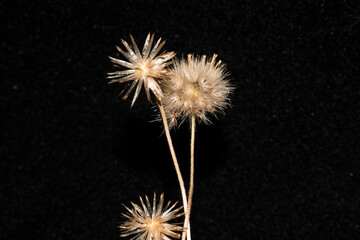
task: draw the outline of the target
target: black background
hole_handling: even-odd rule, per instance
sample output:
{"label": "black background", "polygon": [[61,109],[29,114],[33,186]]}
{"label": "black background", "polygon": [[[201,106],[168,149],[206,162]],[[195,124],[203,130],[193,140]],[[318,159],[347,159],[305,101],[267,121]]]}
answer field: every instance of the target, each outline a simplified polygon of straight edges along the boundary
{"label": "black background", "polygon": [[[211,55],[216,52],[222,61],[226,63],[236,90],[232,96],[233,107],[210,126],[202,125],[197,127],[195,191],[192,218],[192,239],[356,239],[360,234],[359,133],[359,42],[360,4],[356,1],[325,1],[243,1],[239,3],[224,1],[206,1],[198,4],[181,1],[67,1],[45,1],[38,3],[31,1],[2,1],[0,5],[1,27],[1,94],[2,130],[0,170],[0,239],[118,239],[119,231],[116,226],[122,221],[123,203],[138,202],[139,195],[165,192],[165,199],[180,200],[178,184],[160,122],[152,122],[155,113],[143,93],[131,110],[129,100],[124,102],[118,96],[121,86],[107,84],[105,73],[114,70],[107,56],[121,57],[114,46],[120,44],[120,38],[129,39],[130,32],[141,46],[148,32],[168,40],[164,48],[181,54],[194,53]],[[172,134],[184,177],[188,180],[190,128],[186,124]]]}

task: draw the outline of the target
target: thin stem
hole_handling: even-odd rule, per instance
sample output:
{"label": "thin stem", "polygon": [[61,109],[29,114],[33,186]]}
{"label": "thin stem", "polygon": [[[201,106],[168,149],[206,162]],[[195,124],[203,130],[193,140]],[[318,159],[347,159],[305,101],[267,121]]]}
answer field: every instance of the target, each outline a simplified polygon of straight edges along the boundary
{"label": "thin stem", "polygon": [[164,127],[169,147],[173,161],[179,183],[182,196],[183,204],[185,213],[187,210],[187,203],[186,192],[183,179],[181,173],[172,142],[168,125],[167,119],[161,101],[158,101],[158,105],[161,115],[163,122]]}
{"label": "thin stem", "polygon": [[[194,186],[194,157],[195,137],[195,115],[193,114],[191,118],[191,147],[190,145],[191,151],[190,178],[190,182],[188,200],[188,206],[185,217],[184,227],[190,226],[190,217],[192,202]],[[187,239],[186,238],[186,233],[184,233],[183,232],[182,239],[183,240]],[[191,236],[190,233],[187,233],[188,234],[187,238],[189,239],[187,240],[191,240]]]}

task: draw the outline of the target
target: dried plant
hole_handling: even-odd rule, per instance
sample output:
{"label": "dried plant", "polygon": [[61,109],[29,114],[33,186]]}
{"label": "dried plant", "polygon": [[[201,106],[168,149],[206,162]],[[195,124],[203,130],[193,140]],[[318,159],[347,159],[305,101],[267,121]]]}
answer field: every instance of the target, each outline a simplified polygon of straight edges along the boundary
{"label": "dried plant", "polygon": [[170,128],[178,126],[178,119],[182,122],[193,115],[201,122],[211,123],[208,117],[209,114],[216,116],[216,112],[222,112],[225,107],[229,105],[229,95],[232,90],[232,87],[227,79],[226,80],[227,75],[224,64],[220,61],[216,62],[217,55],[215,53],[211,59],[209,59],[203,54],[202,58],[188,55],[188,59],[182,59],[174,63],[171,76],[169,80],[163,82],[161,86],[163,90],[164,96],[162,100]]}
{"label": "dried plant", "polygon": [[143,199],[140,196],[140,200],[142,208],[138,205],[133,203],[131,203],[133,207],[132,210],[125,206],[129,214],[122,214],[127,220],[121,225],[119,227],[122,231],[121,237],[125,237],[131,235],[135,235],[130,239],[139,240],[170,240],[169,236],[170,237],[175,238],[180,238],[181,235],[176,232],[182,232],[183,228],[176,223],[171,223],[171,221],[179,217],[184,215],[184,213],[177,213],[184,207],[181,207],[174,209],[177,204],[177,202],[170,206],[171,202],[169,201],[165,207],[163,207],[164,201],[164,194],[161,194],[160,199],[158,204],[156,204],[156,195],[154,192],[153,205],[151,206],[150,202],[147,196],[145,196],[146,204],[145,206]]}
{"label": "dried plant", "polygon": [[161,40],[161,38],[159,39],[151,50],[154,38],[154,34],[148,34],[141,53],[131,34],[130,36],[132,44],[128,44],[125,40],[120,39],[128,52],[123,51],[120,47],[116,46],[117,50],[129,60],[126,61],[110,57],[109,58],[117,67],[118,65],[129,69],[127,70],[116,71],[108,74],[108,78],[112,80],[108,83],[116,83],[114,82],[123,83],[131,81],[132,82],[123,98],[125,100],[137,85],[131,105],[132,107],[135,102],[143,85],[148,99],[151,102],[150,89],[158,100],[163,96],[159,83],[159,82],[167,77],[168,71],[166,67],[172,63],[171,59],[175,56],[175,52],[165,52],[158,56],[157,55],[166,42]]}
{"label": "dried plant", "polygon": [[[132,36],[130,35],[132,46],[122,39],[127,52],[118,47],[116,48],[130,61],[128,62],[110,57],[111,61],[117,65],[128,68],[128,70],[118,71],[109,73],[110,83],[117,82],[121,83],[133,81],[122,99],[126,99],[137,85],[131,107],[136,100],[143,84],[149,101],[151,101],[150,90],[155,95],[160,117],[163,123],[166,136],[179,183],[183,203],[184,213],[178,213],[182,207],[173,210],[176,204],[170,207],[170,202],[163,209],[163,193],[157,206],[155,194],[152,208],[146,196],[146,206],[140,196],[142,208],[132,202],[133,209],[126,208],[130,214],[122,214],[128,219],[120,227],[123,231],[121,236],[125,237],[131,235],[135,235],[130,240],[167,240],[171,238],[181,238],[178,232],[182,232],[182,240],[191,240],[190,229],[190,217],[194,185],[194,161],[195,129],[196,121],[210,123],[209,116],[221,112],[230,105],[229,96],[233,89],[228,79],[224,64],[216,60],[216,53],[210,60],[205,56],[199,57],[189,54],[187,60],[183,59],[176,61],[171,69],[167,68],[175,61],[169,61],[176,55],[173,51],[156,56],[165,43],[159,39],[151,51],[154,35],[148,34],[142,52],[140,52]],[[188,193],[186,191],[170,134],[170,128],[178,126],[187,119],[190,119],[191,132],[190,149],[190,181]],[[185,214],[184,224],[182,228],[176,224],[168,223],[173,219],[180,217]]]}
{"label": "dried plant", "polygon": [[[182,197],[184,212],[187,208],[187,197],[184,183],[177,159],[170,134],[167,121],[162,103],[163,94],[161,89],[159,83],[168,79],[169,70],[167,67],[174,62],[169,60],[175,56],[174,52],[164,53],[157,57],[156,56],[165,43],[165,41],[161,42],[161,37],[156,43],[150,53],[150,49],[154,38],[154,34],[148,34],[141,54],[132,36],[130,35],[132,46],[125,41],[121,40],[128,52],[124,52],[120,47],[116,47],[130,62],[125,61],[111,57],[109,57],[112,62],[116,64],[115,66],[120,66],[128,68],[128,70],[119,71],[108,73],[108,78],[112,79],[110,83],[120,82],[121,83],[133,81],[123,98],[125,100],[129,95],[133,89],[137,86],[131,106],[133,105],[137,98],[143,84],[144,84],[147,97],[151,102],[150,91],[156,96],[156,103],[161,113],[166,134],[167,140],[178,179]],[[186,230],[190,233],[190,227]]]}

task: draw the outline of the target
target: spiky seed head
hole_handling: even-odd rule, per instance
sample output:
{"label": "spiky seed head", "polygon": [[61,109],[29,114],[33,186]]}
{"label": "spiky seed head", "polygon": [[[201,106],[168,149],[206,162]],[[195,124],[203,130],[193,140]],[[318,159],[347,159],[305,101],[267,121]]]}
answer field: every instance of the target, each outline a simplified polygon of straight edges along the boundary
{"label": "spiky seed head", "polygon": [[118,59],[111,57],[108,58],[118,67],[128,68],[125,70],[108,73],[108,78],[112,80],[108,83],[128,83],[130,86],[123,97],[124,101],[136,87],[135,93],[131,105],[132,107],[135,102],[143,85],[144,85],[145,90],[148,100],[151,101],[150,90],[159,101],[162,98],[163,94],[159,84],[163,79],[167,78],[168,72],[166,67],[172,63],[171,59],[175,56],[175,52],[164,52],[159,55],[157,55],[166,42],[162,41],[160,37],[153,47],[152,46],[154,39],[154,34],[148,34],[141,53],[131,34],[130,36],[131,40],[131,44],[127,43],[126,41],[121,39],[126,51],[122,50],[120,47],[116,46],[117,49],[128,61]]}
{"label": "spiky seed head", "polygon": [[181,223],[171,223],[172,220],[184,215],[184,212],[180,213],[178,212],[183,208],[181,207],[175,209],[177,202],[171,205],[170,200],[164,208],[164,194],[161,194],[160,199],[158,205],[156,202],[156,194],[154,193],[153,205],[151,206],[150,202],[147,196],[145,196],[145,203],[140,196],[141,208],[139,205],[132,203],[132,209],[125,207],[129,213],[123,215],[127,220],[121,225],[118,227],[122,230],[121,237],[125,237],[131,235],[135,235],[130,239],[135,240],[170,240],[170,238],[180,238],[181,235],[178,232],[184,231],[184,228],[179,226]]}
{"label": "spiky seed head", "polygon": [[190,116],[195,115],[198,121],[207,123],[211,123],[208,117],[209,113],[216,116],[216,112],[223,112],[224,108],[230,105],[229,100],[229,95],[234,89],[227,78],[228,74],[226,72],[225,65],[216,60],[217,55],[215,53],[212,58],[208,58],[204,55],[200,57],[189,54],[187,59],[178,60],[174,63],[169,80],[163,82],[161,86],[164,94],[162,101],[168,120],[170,128],[178,125],[179,120],[182,122]]}

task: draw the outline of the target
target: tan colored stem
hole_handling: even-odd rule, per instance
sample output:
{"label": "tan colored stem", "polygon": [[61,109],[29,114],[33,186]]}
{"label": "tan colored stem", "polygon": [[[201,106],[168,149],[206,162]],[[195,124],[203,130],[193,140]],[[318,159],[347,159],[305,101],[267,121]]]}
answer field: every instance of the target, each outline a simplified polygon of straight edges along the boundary
{"label": "tan colored stem", "polygon": [[[190,217],[192,202],[194,186],[194,157],[195,137],[195,115],[192,115],[191,120],[191,147],[190,145],[191,151],[190,178],[190,182],[188,200],[188,206],[185,217],[184,227],[190,226]],[[190,240],[191,240],[191,236],[190,233],[187,233],[187,239]],[[185,240],[186,238],[186,233],[184,233],[183,232],[182,239],[183,240]]]}
{"label": "tan colored stem", "polygon": [[183,204],[185,213],[187,210],[187,203],[186,192],[183,179],[181,173],[172,142],[168,125],[167,119],[161,101],[158,101],[158,105],[161,115],[163,122],[164,127],[169,147],[173,161],[179,183],[182,196]]}

